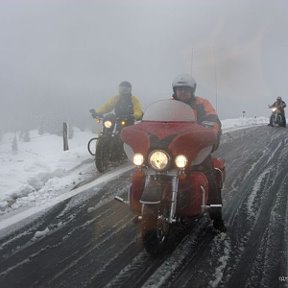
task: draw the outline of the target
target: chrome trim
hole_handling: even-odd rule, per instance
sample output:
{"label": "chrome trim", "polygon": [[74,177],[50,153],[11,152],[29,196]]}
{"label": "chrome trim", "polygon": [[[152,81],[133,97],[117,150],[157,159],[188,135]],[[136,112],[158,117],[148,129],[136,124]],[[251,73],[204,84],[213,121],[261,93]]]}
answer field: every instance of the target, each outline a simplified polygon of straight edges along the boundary
{"label": "chrome trim", "polygon": [[221,208],[222,206],[222,204],[210,204],[209,207],[212,208]]}
{"label": "chrome trim", "polygon": [[174,176],[172,180],[172,195],[171,204],[170,213],[168,221],[170,224],[177,221],[175,217],[177,205],[177,200],[178,188],[179,180],[178,176]]}
{"label": "chrome trim", "polygon": [[155,202],[145,201],[140,200],[138,201],[142,204],[159,204],[162,202],[160,201],[153,201]]}
{"label": "chrome trim", "polygon": [[202,194],[202,203],[201,208],[202,214],[204,212],[207,207],[205,204],[205,192],[206,192],[205,188],[201,185],[200,187]]}

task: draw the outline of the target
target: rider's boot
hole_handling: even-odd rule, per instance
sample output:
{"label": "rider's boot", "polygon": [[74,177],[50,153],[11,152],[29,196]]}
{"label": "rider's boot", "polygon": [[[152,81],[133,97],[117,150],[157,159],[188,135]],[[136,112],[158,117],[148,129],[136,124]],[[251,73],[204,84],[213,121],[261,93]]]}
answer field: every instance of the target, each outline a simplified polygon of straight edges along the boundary
{"label": "rider's boot", "polygon": [[222,209],[221,204],[210,204],[209,213],[211,220],[212,218],[213,224],[214,229],[215,229],[220,232],[226,232],[226,230],[227,230],[222,217]]}
{"label": "rider's boot", "polygon": [[222,213],[220,210],[219,215],[219,217],[216,217],[213,221],[213,227],[220,232],[224,232],[224,234],[227,230],[222,217]]}

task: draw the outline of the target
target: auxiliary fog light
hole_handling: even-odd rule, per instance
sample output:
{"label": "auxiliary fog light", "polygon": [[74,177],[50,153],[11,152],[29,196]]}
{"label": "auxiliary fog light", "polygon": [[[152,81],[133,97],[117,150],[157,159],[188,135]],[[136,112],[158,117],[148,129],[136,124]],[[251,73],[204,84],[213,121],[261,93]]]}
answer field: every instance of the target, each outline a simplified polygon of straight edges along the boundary
{"label": "auxiliary fog light", "polygon": [[188,162],[188,160],[186,156],[182,155],[178,155],[175,159],[175,163],[178,168],[182,168],[186,167],[186,166]]}
{"label": "auxiliary fog light", "polygon": [[133,159],[133,163],[138,166],[141,166],[143,164],[144,160],[144,156],[142,154],[138,153],[136,153],[135,155],[134,153]]}

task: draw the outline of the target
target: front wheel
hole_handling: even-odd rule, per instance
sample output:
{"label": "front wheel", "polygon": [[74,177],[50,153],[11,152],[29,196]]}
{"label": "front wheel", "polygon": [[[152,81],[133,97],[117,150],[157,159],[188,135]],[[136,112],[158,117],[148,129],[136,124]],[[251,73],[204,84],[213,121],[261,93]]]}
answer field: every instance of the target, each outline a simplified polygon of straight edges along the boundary
{"label": "front wheel", "polygon": [[141,225],[143,244],[146,251],[150,254],[154,256],[158,255],[164,251],[168,246],[168,241],[170,229],[171,228],[169,222],[168,223],[169,211],[170,211],[168,203],[158,204],[152,205],[144,204],[142,209],[142,221]]}
{"label": "front wheel", "polygon": [[87,145],[88,152],[93,156],[95,156],[96,146],[97,141],[97,137],[94,137],[90,139]]}
{"label": "front wheel", "polygon": [[277,122],[278,126],[283,126],[283,122],[282,117],[280,114],[277,116]]}
{"label": "front wheel", "polygon": [[109,164],[110,158],[110,139],[106,137],[100,137],[98,140],[96,148],[95,157],[95,164],[98,171],[102,173],[103,172],[106,170],[107,170]]}
{"label": "front wheel", "polygon": [[277,125],[277,118],[275,114],[274,113],[271,117],[271,126],[274,127]]}
{"label": "front wheel", "polygon": [[116,162],[120,162],[126,159],[126,155],[124,151],[123,144],[122,140],[121,140],[119,135],[115,135],[111,140],[111,160]]}

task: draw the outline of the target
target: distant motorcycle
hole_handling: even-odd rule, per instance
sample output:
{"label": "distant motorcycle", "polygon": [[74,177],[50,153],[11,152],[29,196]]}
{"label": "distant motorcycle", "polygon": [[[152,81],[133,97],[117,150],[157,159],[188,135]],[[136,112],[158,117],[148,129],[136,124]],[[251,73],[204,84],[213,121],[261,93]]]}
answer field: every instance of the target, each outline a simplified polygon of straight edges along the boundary
{"label": "distant motorcycle", "polygon": [[[194,113],[190,106],[179,101],[171,100],[162,100],[151,105],[145,112],[141,123],[122,129],[121,136],[124,143],[124,148],[128,157],[137,167],[132,178],[132,183],[128,197],[128,202],[132,211],[137,215],[140,221],[143,244],[147,252],[153,255],[159,254],[169,246],[173,240],[174,229],[178,224],[201,217],[208,211],[211,219],[219,218],[219,205],[208,205],[208,180],[201,163],[207,158],[216,142],[217,137],[212,129],[204,127],[196,123]],[[216,158],[212,159],[218,187],[222,189],[225,173],[224,160]],[[119,196],[115,198],[124,201]]]}
{"label": "distant motorcycle", "polygon": [[117,117],[111,113],[104,116],[102,115],[97,115],[96,120],[98,123],[103,122],[103,129],[99,136],[91,138],[88,143],[88,150],[91,155],[95,157],[95,163],[96,167],[99,172],[103,172],[107,170],[111,166],[119,165],[123,160],[127,159],[126,155],[123,149],[123,143],[120,137],[120,133],[122,128],[128,125],[133,124],[131,119],[127,119],[127,117]]}
{"label": "distant motorcycle", "polygon": [[285,127],[284,119],[280,110],[278,107],[269,107],[272,108],[272,113],[270,117],[270,125],[273,127]]}

